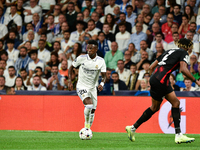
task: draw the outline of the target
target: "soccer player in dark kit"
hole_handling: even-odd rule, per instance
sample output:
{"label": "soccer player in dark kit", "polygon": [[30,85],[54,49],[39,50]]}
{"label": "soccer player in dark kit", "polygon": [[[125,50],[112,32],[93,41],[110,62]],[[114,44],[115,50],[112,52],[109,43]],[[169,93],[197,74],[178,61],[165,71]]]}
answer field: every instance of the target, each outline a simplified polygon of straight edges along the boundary
{"label": "soccer player in dark kit", "polygon": [[[175,143],[186,143],[195,141],[195,138],[190,138],[182,134],[180,128],[180,112],[179,108],[180,102],[177,98],[169,82],[169,77],[172,72],[177,69],[180,68],[180,70],[185,76],[189,78],[193,81],[198,85],[200,85],[200,81],[198,81],[192,76],[187,67],[188,59],[188,52],[187,54],[188,49],[192,49],[193,45],[193,44],[190,40],[183,38],[177,42],[177,44],[179,48],[177,49],[171,49],[166,51],[159,57],[153,63],[150,67],[150,73],[153,73],[151,77],[150,79],[150,83],[151,87],[150,92],[152,99],[152,105],[147,109],[144,112],[138,120],[131,126],[126,126],[126,130],[128,134],[128,138],[132,141],[135,141],[135,135],[134,135],[136,130],[140,125],[146,121],[151,118],[152,115],[160,109],[160,106],[164,97],[170,102],[172,106],[171,110],[175,128]],[[158,66],[157,67],[154,72],[153,71],[156,66]]]}

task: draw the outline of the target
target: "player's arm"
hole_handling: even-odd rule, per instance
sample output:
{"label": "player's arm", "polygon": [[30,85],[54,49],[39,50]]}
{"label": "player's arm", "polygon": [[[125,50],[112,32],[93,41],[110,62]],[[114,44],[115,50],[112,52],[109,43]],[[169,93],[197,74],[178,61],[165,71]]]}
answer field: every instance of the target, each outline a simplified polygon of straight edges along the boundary
{"label": "player's arm", "polygon": [[103,87],[106,81],[106,72],[101,72],[102,78],[102,80],[99,86],[98,85],[98,90],[101,91],[103,90]]}
{"label": "player's arm", "polygon": [[156,60],[150,65],[149,69],[150,71],[150,76],[152,74],[156,66],[157,66],[159,62],[160,61]]}
{"label": "player's arm", "polygon": [[180,71],[187,77],[197,84],[200,85],[200,81],[197,81],[190,72],[187,67],[187,63],[183,61],[180,61]]}
{"label": "player's arm", "polygon": [[68,82],[68,87],[69,91],[73,90],[73,85],[71,81],[72,73],[74,68],[75,68],[72,64],[70,68],[69,67],[68,75],[68,79],[69,77]]}

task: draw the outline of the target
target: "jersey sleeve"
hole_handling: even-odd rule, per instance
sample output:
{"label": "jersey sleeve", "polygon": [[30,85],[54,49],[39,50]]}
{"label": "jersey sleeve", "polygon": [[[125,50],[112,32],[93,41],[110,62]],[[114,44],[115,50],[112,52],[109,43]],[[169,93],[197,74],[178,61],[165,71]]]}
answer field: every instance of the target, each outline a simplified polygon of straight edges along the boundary
{"label": "jersey sleeve", "polygon": [[103,62],[101,69],[101,72],[106,72],[106,65],[104,59]]}
{"label": "jersey sleeve", "polygon": [[189,58],[188,54],[184,49],[183,53],[182,50],[180,54],[179,52],[180,56],[180,61],[183,61],[187,63],[188,65],[188,59],[189,61],[188,57]]}
{"label": "jersey sleeve", "polygon": [[72,64],[75,68],[81,65],[81,57],[79,55],[72,63]]}

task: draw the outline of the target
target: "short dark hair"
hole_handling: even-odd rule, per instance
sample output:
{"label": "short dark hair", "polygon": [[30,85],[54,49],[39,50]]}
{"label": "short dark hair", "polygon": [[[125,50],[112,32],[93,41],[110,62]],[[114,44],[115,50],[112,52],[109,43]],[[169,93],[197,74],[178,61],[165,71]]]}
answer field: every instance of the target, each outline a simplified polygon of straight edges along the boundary
{"label": "short dark hair", "polygon": [[21,71],[19,72],[25,71],[26,73],[26,69],[24,68],[23,68],[19,70]]}
{"label": "short dark hair", "polygon": [[5,81],[5,77],[2,75],[0,75],[0,79],[1,77],[4,78]]}
{"label": "short dark hair", "polygon": [[19,48],[21,49],[19,50],[24,49],[27,51],[27,48],[23,46],[24,47]]}
{"label": "short dark hair", "polygon": [[34,69],[40,69],[42,72],[42,68],[38,66]]}
{"label": "short dark hair", "polygon": [[54,44],[57,43],[61,46],[61,45],[59,41],[55,41]]}
{"label": "short dark hair", "polygon": [[180,35],[179,34],[178,32],[173,32],[172,35],[176,34]]}
{"label": "short dark hair", "polygon": [[175,4],[174,7],[176,6],[180,7],[178,8],[181,9],[181,5],[177,4]]}
{"label": "short dark hair", "polygon": [[98,44],[96,40],[90,40],[89,39],[88,44],[93,44],[97,46],[98,48]]}
{"label": "short dark hair", "polygon": [[117,25],[120,27],[121,26],[125,26],[126,28],[126,24],[123,22],[121,22]]}
{"label": "short dark hair", "polygon": [[116,72],[113,72],[112,75],[115,74],[117,74],[118,77],[120,75]]}
{"label": "short dark hair", "polygon": [[14,44],[15,43],[13,39],[8,39],[7,42],[7,44],[10,43]]}
{"label": "short dark hair", "polygon": [[133,9],[133,6],[132,5],[128,5],[127,4],[126,9],[129,8]]}
{"label": "short dark hair", "polygon": [[98,32],[98,37],[102,32],[105,37],[105,33],[101,31]]}
{"label": "short dark hair", "polygon": [[71,4],[74,6],[75,6],[73,2],[68,2],[68,5]]}
{"label": "short dark hair", "polygon": [[8,69],[9,69],[13,68],[15,71],[15,67],[13,66],[9,66]]}
{"label": "short dark hair", "polygon": [[5,54],[7,57],[8,55],[7,51],[2,51],[0,54],[1,56]]}
{"label": "short dark hair", "polygon": [[29,53],[30,57],[31,55],[32,54],[38,54],[38,50],[31,50]]}

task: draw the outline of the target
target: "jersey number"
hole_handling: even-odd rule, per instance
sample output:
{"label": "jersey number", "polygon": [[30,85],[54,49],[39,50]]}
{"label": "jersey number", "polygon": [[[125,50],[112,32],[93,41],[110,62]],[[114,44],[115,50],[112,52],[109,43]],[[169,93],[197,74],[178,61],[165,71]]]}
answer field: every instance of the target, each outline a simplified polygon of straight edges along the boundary
{"label": "jersey number", "polygon": [[168,58],[168,56],[172,54],[175,50],[170,50],[163,58],[158,64],[159,65],[165,65],[167,63],[165,62]]}

